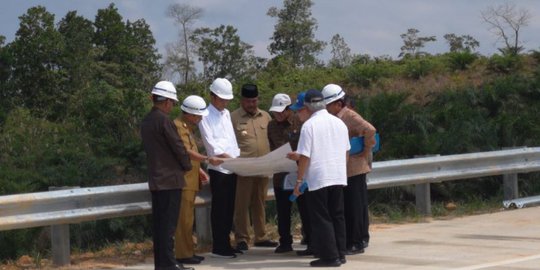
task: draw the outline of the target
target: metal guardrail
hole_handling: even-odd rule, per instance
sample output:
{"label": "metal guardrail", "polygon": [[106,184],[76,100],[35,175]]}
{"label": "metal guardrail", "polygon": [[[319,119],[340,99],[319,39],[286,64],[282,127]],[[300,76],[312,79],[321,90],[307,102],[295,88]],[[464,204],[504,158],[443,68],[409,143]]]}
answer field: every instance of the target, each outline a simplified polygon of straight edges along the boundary
{"label": "metal guardrail", "polygon": [[[128,216],[149,214],[151,210],[151,197],[146,183],[86,188],[79,188],[35,193],[0,196],[0,231],[51,225],[77,223],[94,220]],[[429,215],[430,202],[429,183],[496,175],[512,175],[509,194],[517,194],[517,173],[540,171],[540,147],[536,147],[466,154],[418,158],[412,159],[377,162],[373,162],[373,171],[369,174],[368,183],[368,188],[373,189],[407,185],[415,185],[422,188],[417,190],[417,197],[425,197],[419,202],[424,204],[424,212]],[[195,204],[200,207],[209,203],[211,199],[208,190],[198,194]],[[268,199],[273,199],[273,190],[269,189]],[[202,218],[208,218],[208,213],[203,213]],[[203,229],[208,233],[208,228]]]}
{"label": "metal guardrail", "polygon": [[[71,189],[45,192],[0,196],[0,230],[6,230],[60,224],[76,223],[93,220],[127,216],[148,214],[151,210],[151,203],[150,194],[146,183]],[[513,174],[540,171],[540,147],[535,147],[457,155],[441,156],[378,162],[373,162],[373,170],[369,175],[368,188],[373,189],[413,184],[432,183],[494,175]],[[196,205],[208,204],[211,198],[207,192],[197,196]],[[273,198],[273,190],[267,195]]]}
{"label": "metal guardrail", "polygon": [[509,200],[502,201],[505,208],[522,208],[526,206],[529,206],[536,205],[540,204],[540,196],[532,196],[530,197],[520,198]]}
{"label": "metal guardrail", "polygon": [[536,171],[540,171],[540,147],[533,148],[523,148],[486,152],[419,158],[403,160],[398,160],[378,162],[373,163],[373,170],[369,175],[369,179],[368,188],[372,189],[404,185],[427,183],[431,183],[496,175],[524,173]]}

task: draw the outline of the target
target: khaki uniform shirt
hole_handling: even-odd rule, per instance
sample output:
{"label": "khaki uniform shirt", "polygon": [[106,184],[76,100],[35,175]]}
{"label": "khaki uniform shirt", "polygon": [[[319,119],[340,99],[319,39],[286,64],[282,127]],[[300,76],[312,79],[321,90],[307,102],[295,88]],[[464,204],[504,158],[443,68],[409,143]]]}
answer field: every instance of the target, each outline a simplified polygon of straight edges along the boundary
{"label": "khaki uniform shirt", "polygon": [[268,124],[271,120],[270,115],[265,111],[258,109],[257,113],[254,116],[248,113],[241,107],[231,113],[231,117],[234,130],[240,151],[240,157],[257,157],[262,156],[270,152],[267,130]]}
{"label": "khaki uniform shirt", "polygon": [[365,120],[356,112],[346,107],[344,107],[337,115],[345,124],[347,126],[349,133],[349,139],[353,137],[364,136],[364,149],[368,149],[369,152],[365,155],[360,155],[361,153],[354,155],[350,155],[347,164],[347,177],[353,176],[370,172],[371,170],[370,162],[372,153],[371,154],[371,149],[375,144],[375,134],[376,130],[370,123]]}
{"label": "khaki uniform shirt", "polygon": [[[174,120],[178,134],[182,140],[187,150],[191,150],[195,152],[199,153],[193,131],[193,125],[183,121],[180,117],[179,117]],[[186,185],[182,190],[199,191],[199,176],[200,162],[195,160],[191,159],[192,170],[186,172],[184,176]]]}

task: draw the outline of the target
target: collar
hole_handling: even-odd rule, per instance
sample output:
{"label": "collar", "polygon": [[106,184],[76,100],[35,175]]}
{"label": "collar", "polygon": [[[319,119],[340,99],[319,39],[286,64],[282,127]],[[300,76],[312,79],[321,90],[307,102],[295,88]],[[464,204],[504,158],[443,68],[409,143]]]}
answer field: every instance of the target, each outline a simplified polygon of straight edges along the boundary
{"label": "collar", "polygon": [[341,118],[349,111],[347,110],[351,110],[348,107],[344,106],[338,113],[336,116],[339,118]]}
{"label": "collar", "polygon": [[252,115],[244,110],[241,106],[239,107],[242,117],[257,117],[262,115],[261,109],[257,108],[257,112],[253,115]]}

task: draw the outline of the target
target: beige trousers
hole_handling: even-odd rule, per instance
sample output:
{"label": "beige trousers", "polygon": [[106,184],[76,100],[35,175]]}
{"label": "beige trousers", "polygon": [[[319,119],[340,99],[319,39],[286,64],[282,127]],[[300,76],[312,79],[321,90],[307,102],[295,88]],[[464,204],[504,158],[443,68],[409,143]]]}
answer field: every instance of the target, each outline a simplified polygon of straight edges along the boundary
{"label": "beige trousers", "polygon": [[269,179],[268,177],[246,177],[238,176],[237,180],[234,217],[234,227],[236,243],[243,241],[249,243],[250,237],[248,229],[250,224],[250,215],[254,232],[254,241],[257,242],[267,240],[265,227],[266,223],[265,206],[265,201],[268,187]]}
{"label": "beige trousers", "polygon": [[194,253],[193,232],[194,216],[194,212],[196,191],[187,190],[183,190],[182,193],[180,209],[177,226],[175,233],[175,257],[178,259],[189,258],[193,257]]}

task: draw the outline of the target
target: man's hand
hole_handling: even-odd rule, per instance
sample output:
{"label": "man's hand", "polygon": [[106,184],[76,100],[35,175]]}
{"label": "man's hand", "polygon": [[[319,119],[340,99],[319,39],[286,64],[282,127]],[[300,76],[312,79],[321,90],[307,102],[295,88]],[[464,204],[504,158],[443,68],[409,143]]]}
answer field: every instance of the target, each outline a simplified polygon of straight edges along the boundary
{"label": "man's hand", "polygon": [[199,168],[199,180],[202,185],[205,185],[209,183],[209,179],[210,179],[209,175],[201,168]]}
{"label": "man's hand", "polygon": [[208,163],[214,166],[217,166],[223,163],[223,160],[217,157],[208,157]]}
{"label": "man's hand", "polygon": [[304,193],[300,192],[300,187],[302,184],[301,182],[297,182],[294,188],[293,193],[294,195],[298,197],[299,196]]}
{"label": "man's hand", "polygon": [[288,153],[286,157],[294,161],[298,161],[300,158],[300,154],[299,154],[296,152],[291,152],[289,153]]}
{"label": "man's hand", "polygon": [[231,156],[226,153],[222,153],[224,154],[217,155],[217,157],[222,158],[231,158]]}

